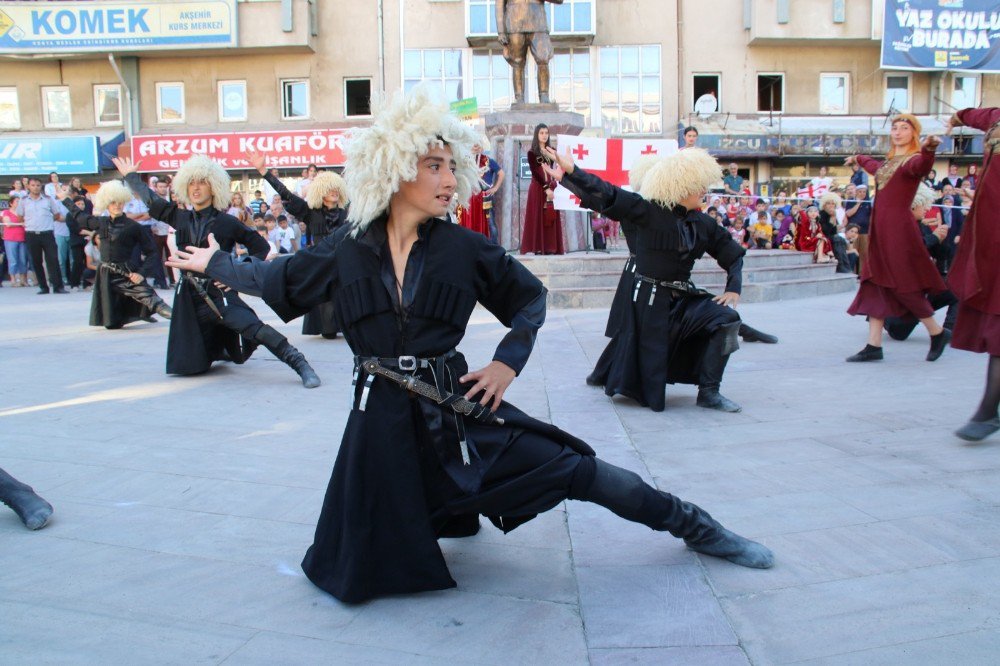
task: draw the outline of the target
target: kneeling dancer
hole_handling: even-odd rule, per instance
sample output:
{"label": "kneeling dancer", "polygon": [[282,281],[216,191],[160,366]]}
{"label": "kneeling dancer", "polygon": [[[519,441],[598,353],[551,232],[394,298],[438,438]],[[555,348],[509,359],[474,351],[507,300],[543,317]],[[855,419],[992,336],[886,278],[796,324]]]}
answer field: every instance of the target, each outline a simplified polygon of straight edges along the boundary
{"label": "kneeling dancer", "polygon": [[[98,234],[101,262],[95,278],[89,322],[91,326],[103,326],[108,329],[116,329],[138,320],[151,321],[154,312],[167,319],[171,319],[171,309],[148,284],[142,275],[150,271],[158,258],[157,249],[150,235],[144,232],[143,226],[123,214],[124,205],[133,199],[131,190],[118,179],[102,183],[94,198],[94,211],[107,211],[105,216],[89,215],[71,202],[69,186],[60,186],[59,195],[68,212],[67,219],[72,234],[86,229]],[[140,247],[141,253],[145,258],[142,269],[133,264],[132,260],[136,246]]]}
{"label": "kneeling dancer", "polygon": [[[436,539],[476,533],[480,513],[507,532],[568,498],[599,503],[621,516],[682,538],[692,549],[751,567],[769,567],[773,556],[767,548],[728,531],[698,507],[645,484],[638,475],[599,460],[586,443],[503,402],[504,392],[526,363],[545,313],[546,289],[527,269],[482,235],[453,224],[448,215],[454,194],[467,201],[478,177],[471,150],[477,136],[419,86],[405,98],[373,100],[373,126],[356,132],[347,150],[347,178],[353,229],[331,252],[304,251],[270,262],[237,263],[226,253],[194,248],[178,254],[177,264],[249,293],[259,293],[287,321],[328,299],[334,303],[346,341],[356,356],[353,404],[312,544],[301,566],[315,584],[345,602],[358,602],[381,595],[442,589],[454,586]],[[510,328],[487,367],[471,372],[457,349],[477,301]]]}
{"label": "kneeling dancer", "polygon": [[[609,217],[637,226],[635,269],[630,307],[624,308],[622,322],[587,382],[604,386],[606,395],[623,394],[656,411],[664,411],[666,383],[698,384],[697,405],[728,412],[739,412],[742,407],[720,394],[720,386],[729,355],[739,347],[737,336],[742,322],[734,309],[741,290],[743,257],[746,252],[719,224],[700,211],[700,203],[709,186],[718,180],[721,168],[705,150],[690,148],[659,160],[643,175],[639,193],[628,192],[578,168],[570,156],[549,153],[558,165],[549,173],[582,200],[582,205]],[[696,260],[708,252],[728,274],[725,293],[716,297],[694,286],[690,278]]]}
{"label": "kneeling dancer", "polygon": [[[320,380],[303,355],[277,330],[261,321],[257,315],[235,292],[223,288],[202,273],[187,271],[177,283],[167,349],[166,370],[168,374],[193,375],[208,371],[215,360],[229,360],[238,364],[245,363],[257,345],[262,345],[298,373],[306,389],[320,386]],[[232,252],[235,243],[244,244],[249,254],[264,260],[268,254],[270,246],[260,235],[223,211],[228,206],[230,194],[230,178],[222,166],[203,155],[195,155],[183,165],[172,181],[177,202],[168,202],[157,196],[139,178],[136,167],[130,160],[114,158],[114,162],[130,187],[149,207],[151,217],[166,223],[176,230],[176,246],[206,247],[211,233],[225,252]]]}
{"label": "kneeling dancer", "polygon": [[949,285],[960,301],[952,347],[985,354],[989,356],[986,385],[980,405],[969,421],[956,432],[957,436],[968,441],[979,441],[1000,430],[1000,297],[1000,262],[997,255],[1000,250],[1000,139],[1000,107],[963,109],[954,114],[949,123],[950,127],[967,126],[985,131],[983,163],[980,168],[974,198],[959,239],[957,255],[948,278]]}

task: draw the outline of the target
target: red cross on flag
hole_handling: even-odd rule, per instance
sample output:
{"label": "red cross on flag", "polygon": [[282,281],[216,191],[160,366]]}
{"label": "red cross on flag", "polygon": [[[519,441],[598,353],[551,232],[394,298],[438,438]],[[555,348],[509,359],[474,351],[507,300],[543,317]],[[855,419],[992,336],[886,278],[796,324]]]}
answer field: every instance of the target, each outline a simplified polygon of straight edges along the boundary
{"label": "red cross on flag", "polygon": [[829,186],[825,183],[813,184],[815,183],[811,183],[806,186],[796,191],[796,196],[800,199],[816,199],[821,197],[829,190]]}
{"label": "red cross on flag", "polygon": [[[606,181],[623,188],[628,188],[628,172],[636,158],[643,154],[654,154],[666,156],[678,150],[677,140],[651,139],[613,139],[567,135],[558,135],[559,152],[569,151],[577,167],[582,168]],[[557,210],[586,211],[580,204],[580,200],[561,185],[555,192],[554,205]]]}

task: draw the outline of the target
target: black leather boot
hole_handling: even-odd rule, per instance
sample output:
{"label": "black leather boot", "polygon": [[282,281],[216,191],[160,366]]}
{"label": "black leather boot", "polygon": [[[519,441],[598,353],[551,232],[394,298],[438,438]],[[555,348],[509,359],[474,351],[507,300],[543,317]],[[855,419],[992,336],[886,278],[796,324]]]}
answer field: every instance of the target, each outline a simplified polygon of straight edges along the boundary
{"label": "black leather boot", "polygon": [[161,301],[161,303],[156,307],[155,312],[162,317],[167,320],[171,319],[172,315],[172,308],[165,302]]}
{"label": "black leather boot", "polygon": [[931,337],[931,344],[927,355],[926,360],[930,362],[936,361],[940,357],[950,341],[952,336],[951,330],[943,328],[942,332]]}
{"label": "black leather boot", "polygon": [[289,343],[286,337],[271,326],[262,324],[252,336],[253,340],[266,348],[280,360],[290,366],[300,377],[305,388],[314,388],[320,386],[321,380],[309,364],[302,353]]}
{"label": "black leather boot", "polygon": [[865,362],[883,360],[884,357],[881,345],[877,347],[869,344],[862,350],[846,359],[847,362]]}
{"label": "black leather boot", "polygon": [[721,327],[713,333],[703,355],[700,372],[699,391],[696,404],[701,407],[732,413],[741,412],[741,406],[720,393],[720,387],[725,368],[735,345],[731,339],[735,335],[734,327],[738,330],[743,324],[736,324]]}
{"label": "black leather boot", "polygon": [[31,487],[16,480],[0,467],[0,501],[9,507],[15,512],[26,527],[32,530],[37,530],[44,526],[48,521],[53,512],[53,507],[46,501],[35,493]]}
{"label": "black leather boot", "polygon": [[773,335],[765,333],[747,325],[741,322],[738,333],[741,339],[746,342],[759,342],[767,344],[774,344],[778,342],[778,338]]}
{"label": "black leather boot", "polygon": [[1000,430],[1000,418],[996,417],[986,421],[973,421],[971,420],[955,432],[956,436],[966,441],[980,441]]}
{"label": "black leather boot", "polygon": [[698,506],[656,489],[646,483],[635,473],[595,459],[594,477],[588,489],[579,496],[570,497],[600,504],[625,519],[643,524],[657,531],[666,531],[684,540],[688,547],[697,552],[723,558],[739,565],[754,568],[770,568],[773,564],[773,553],[766,547],[729,531]]}

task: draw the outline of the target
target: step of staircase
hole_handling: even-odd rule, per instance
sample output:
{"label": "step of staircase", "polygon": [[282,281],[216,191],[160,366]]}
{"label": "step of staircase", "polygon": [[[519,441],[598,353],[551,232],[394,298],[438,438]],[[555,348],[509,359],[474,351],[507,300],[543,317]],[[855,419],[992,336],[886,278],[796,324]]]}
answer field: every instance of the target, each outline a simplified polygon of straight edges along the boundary
{"label": "step of staircase", "polygon": [[[855,275],[836,274],[833,264],[814,264],[809,253],[775,250],[752,250],[744,258],[742,299],[745,303],[795,299],[851,291],[858,287]],[[610,305],[627,257],[626,252],[614,252],[553,256],[517,256],[549,289],[549,306],[557,308],[606,308]],[[724,291],[725,274],[710,256],[697,261],[691,278],[698,286],[715,293]]]}

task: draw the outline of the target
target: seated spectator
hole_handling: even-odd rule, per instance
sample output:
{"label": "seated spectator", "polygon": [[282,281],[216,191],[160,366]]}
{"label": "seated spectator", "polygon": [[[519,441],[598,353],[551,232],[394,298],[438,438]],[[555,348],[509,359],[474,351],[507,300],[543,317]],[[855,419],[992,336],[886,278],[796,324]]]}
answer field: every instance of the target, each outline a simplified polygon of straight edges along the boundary
{"label": "seated spectator", "polygon": [[297,249],[294,231],[290,228],[287,216],[283,215],[279,215],[276,220],[278,226],[269,233],[269,240],[273,241],[278,249],[279,254],[287,254],[294,253]]}
{"label": "seated spectator", "polygon": [[773,225],[766,211],[759,211],[757,214],[757,220],[750,229],[753,240],[754,247],[758,249],[772,249],[772,238],[774,230]]}
{"label": "seated spectator", "polygon": [[858,224],[849,223],[845,230],[845,236],[848,244],[846,252],[850,267],[853,273],[858,273],[859,257],[859,252],[857,246],[857,241],[859,237],[860,228]]}
{"label": "seated spectator", "polygon": [[786,215],[782,209],[775,209],[773,216],[773,221],[772,246],[781,249],[794,249],[794,233],[795,227],[794,218],[790,215]]}
{"label": "seated spectator", "polygon": [[736,217],[732,220],[732,224],[728,230],[733,239],[744,248],[748,248],[750,245],[750,232],[744,225],[744,220],[740,217]]}
{"label": "seated spectator", "polygon": [[760,213],[763,212],[767,218],[769,224],[771,224],[770,214],[767,211],[768,206],[766,200],[762,198],[758,198],[754,203],[754,208],[745,218],[745,225],[748,229],[757,223]]}
{"label": "seated spectator", "polygon": [[724,226],[722,217],[718,209],[714,207],[710,207],[707,212],[708,216],[712,218],[720,226]]}
{"label": "seated spectator", "polygon": [[819,223],[819,209],[815,206],[810,206],[805,213],[805,221],[800,221],[796,234],[796,248],[800,251],[813,253],[814,263],[828,263],[833,260],[830,251],[830,247]]}
{"label": "seated spectator", "polygon": [[938,189],[936,171],[932,168],[922,182],[932,189]]}
{"label": "seated spectator", "polygon": [[968,166],[966,175],[963,179],[963,189],[967,191],[971,195],[975,189],[977,180],[977,173],[978,165],[974,163]]}

